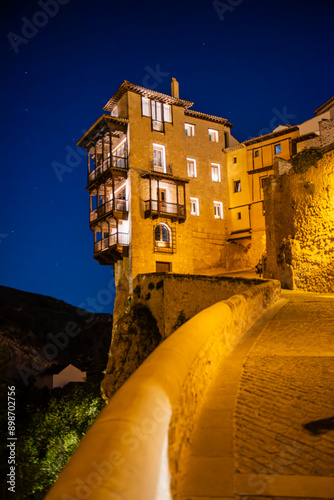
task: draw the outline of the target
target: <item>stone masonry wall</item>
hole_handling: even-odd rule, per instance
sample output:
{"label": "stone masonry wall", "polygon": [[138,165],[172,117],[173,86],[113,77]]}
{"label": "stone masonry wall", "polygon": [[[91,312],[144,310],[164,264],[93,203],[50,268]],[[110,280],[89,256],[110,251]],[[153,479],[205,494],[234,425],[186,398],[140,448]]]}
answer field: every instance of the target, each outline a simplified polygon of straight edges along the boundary
{"label": "stone masonry wall", "polygon": [[318,163],[303,174],[296,174],[291,170],[283,176],[274,175],[269,179],[265,188],[265,200],[267,243],[267,263],[264,277],[279,279],[283,288],[296,289],[318,292],[334,292],[334,154],[333,146],[328,148],[323,157]]}
{"label": "stone masonry wall", "polygon": [[201,311],[216,303],[263,284],[263,280],[237,278],[159,273],[150,273],[136,276],[133,283],[133,293],[126,298],[126,285],[117,289],[115,305],[116,311],[108,363],[105,377],[102,384],[103,393],[107,398],[111,397],[115,392],[157,346],[188,320]]}

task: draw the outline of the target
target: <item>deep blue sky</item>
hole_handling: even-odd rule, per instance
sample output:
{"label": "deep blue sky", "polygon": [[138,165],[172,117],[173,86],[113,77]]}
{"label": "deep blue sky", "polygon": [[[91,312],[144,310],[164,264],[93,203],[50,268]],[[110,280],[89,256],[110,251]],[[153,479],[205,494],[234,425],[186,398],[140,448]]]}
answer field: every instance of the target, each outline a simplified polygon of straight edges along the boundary
{"label": "deep blue sky", "polygon": [[[107,288],[112,276],[111,268],[102,266],[93,260],[93,236],[88,225],[88,194],[84,188],[86,184],[86,160],[81,155],[71,171],[64,174],[62,182],[58,180],[52,166],[53,162],[66,163],[67,152],[102,113],[102,107],[125,79],[169,94],[171,76],[176,77],[180,84],[180,97],[194,101],[193,109],[225,117],[235,125],[232,132],[240,140],[266,132],[284,120],[275,117],[281,113],[292,124],[297,124],[312,116],[314,110],[334,95],[333,32],[334,2],[330,0],[226,0],[216,3],[219,15],[211,1],[197,0],[159,2],[153,1],[63,0],[56,15],[43,17],[36,14],[42,10],[39,1],[14,0],[2,3],[1,28],[2,81],[2,123],[0,246],[1,284],[62,299],[74,305],[88,305],[87,297],[96,298],[100,290]],[[26,19],[42,24],[36,33],[24,31]],[[25,43],[8,39],[10,31],[25,39]],[[164,75],[156,79],[149,75],[157,69]],[[106,305],[102,311],[111,313],[112,305]]]}

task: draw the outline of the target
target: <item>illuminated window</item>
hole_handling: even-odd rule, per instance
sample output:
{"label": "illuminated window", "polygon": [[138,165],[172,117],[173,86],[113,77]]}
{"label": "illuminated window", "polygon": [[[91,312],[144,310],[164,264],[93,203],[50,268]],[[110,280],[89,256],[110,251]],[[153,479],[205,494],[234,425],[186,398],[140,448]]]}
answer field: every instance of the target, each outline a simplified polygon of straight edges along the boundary
{"label": "illuminated window", "polygon": [[171,106],[167,104],[163,104],[163,115],[164,121],[170,123],[172,122],[171,107]]}
{"label": "illuminated window", "polygon": [[280,154],[281,154],[281,144],[278,144],[274,146],[275,151],[275,155]]}
{"label": "illuminated window", "polygon": [[153,160],[154,170],[162,172],[165,172],[165,168],[166,164],[165,159],[165,147],[162,145],[157,144],[153,144]]}
{"label": "illuminated window", "polygon": [[187,159],[187,173],[188,177],[191,177],[196,178],[197,176],[196,164],[196,160],[188,158]]}
{"label": "illuminated window", "polygon": [[142,115],[145,116],[150,116],[150,100],[148,98],[144,97],[142,97]]}
{"label": "illuminated window", "polygon": [[198,198],[192,198],[191,196],[190,201],[190,214],[195,216],[199,216],[199,202]]}
{"label": "illuminated window", "polygon": [[185,134],[188,136],[194,136],[195,134],[195,126],[191,124],[187,124],[186,122],[185,127]]}
{"label": "illuminated window", "polygon": [[223,207],[222,202],[214,201],[214,215],[215,219],[222,219],[223,217]]}
{"label": "illuminated window", "polygon": [[166,247],[170,247],[171,245],[171,240],[170,229],[166,224],[160,223],[162,224],[157,225],[155,229],[155,242],[156,246]]}
{"label": "illuminated window", "polygon": [[235,181],[234,182],[234,190],[235,194],[237,192],[241,192],[241,181],[239,180]]}
{"label": "illuminated window", "polygon": [[221,181],[220,174],[220,165],[218,164],[211,163],[211,169],[212,181],[215,182],[219,182]]}
{"label": "illuminated window", "polygon": [[163,122],[162,107],[162,103],[151,100],[151,109],[152,125],[152,129],[155,131],[163,131]]}
{"label": "illuminated window", "polygon": [[209,136],[209,140],[212,142],[218,142],[218,131],[213,129],[208,129]]}

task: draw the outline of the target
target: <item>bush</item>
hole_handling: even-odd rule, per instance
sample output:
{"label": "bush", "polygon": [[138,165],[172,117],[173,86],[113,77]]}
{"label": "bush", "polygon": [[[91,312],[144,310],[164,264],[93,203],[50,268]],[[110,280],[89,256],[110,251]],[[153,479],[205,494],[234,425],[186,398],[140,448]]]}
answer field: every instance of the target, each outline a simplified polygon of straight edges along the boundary
{"label": "bush", "polygon": [[17,494],[19,499],[42,499],[56,480],[88,429],[96,418],[105,404],[101,396],[98,384],[71,385],[60,390],[53,391],[49,400],[43,408],[32,405],[28,407],[28,420],[25,433],[20,435],[20,445],[17,450]]}

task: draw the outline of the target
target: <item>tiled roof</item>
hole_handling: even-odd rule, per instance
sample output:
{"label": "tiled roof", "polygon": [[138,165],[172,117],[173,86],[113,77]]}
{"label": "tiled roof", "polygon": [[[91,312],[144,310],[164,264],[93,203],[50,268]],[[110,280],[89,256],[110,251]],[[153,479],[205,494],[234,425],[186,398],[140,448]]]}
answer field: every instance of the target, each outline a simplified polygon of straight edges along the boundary
{"label": "tiled roof", "polygon": [[329,109],[333,106],[334,106],[334,97],[332,97],[321,106],[319,108],[314,111],[314,114],[318,115],[323,113]]}
{"label": "tiled roof", "polygon": [[228,120],[221,117],[219,117],[196,111],[187,109],[185,109],[185,114],[186,116],[190,116],[196,118],[202,119],[219,123],[223,124],[229,127],[232,127],[233,125],[227,121]]}
{"label": "tiled roof", "polygon": [[244,141],[243,143],[247,146],[268,140],[277,137],[288,134],[295,131],[299,130],[298,126],[290,126],[285,129],[275,132],[271,132],[271,133]]}
{"label": "tiled roof", "polygon": [[112,110],[119,100],[127,91],[131,91],[139,94],[146,97],[155,99],[155,100],[169,104],[180,106],[187,108],[195,104],[192,102],[177,98],[152,90],[133,84],[125,80],[124,82],[103,108],[106,111],[112,111]]}

